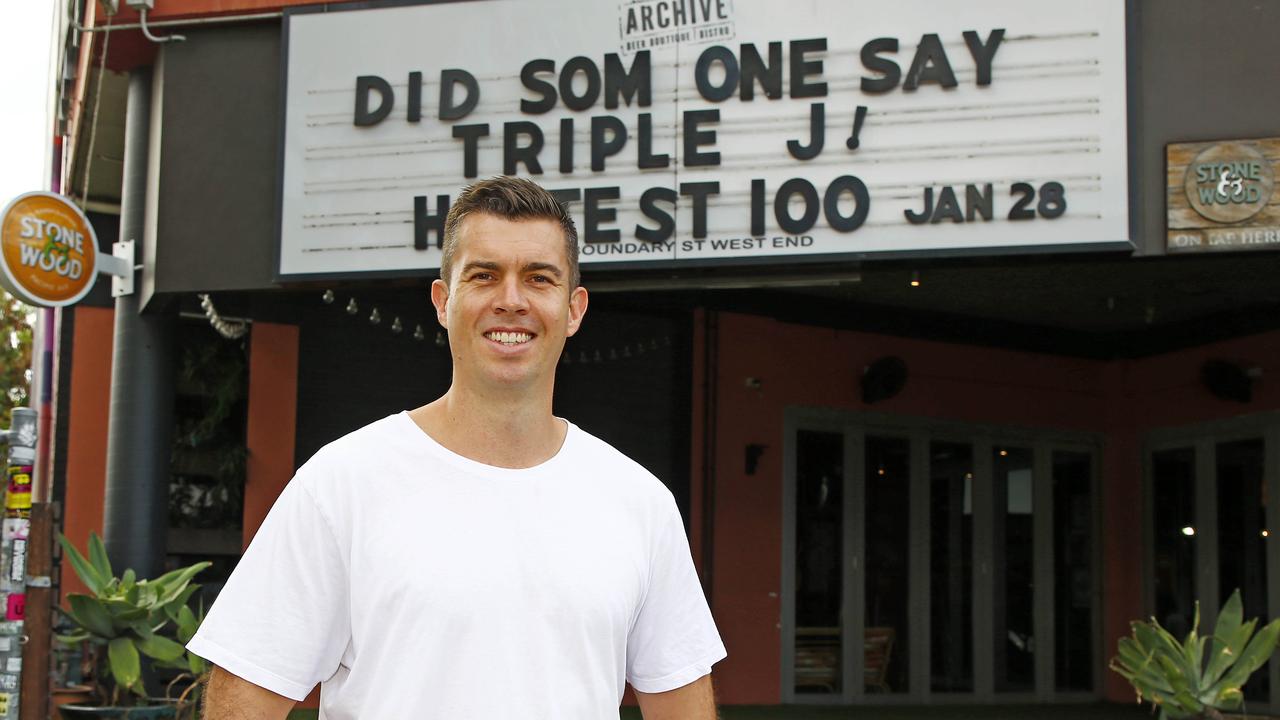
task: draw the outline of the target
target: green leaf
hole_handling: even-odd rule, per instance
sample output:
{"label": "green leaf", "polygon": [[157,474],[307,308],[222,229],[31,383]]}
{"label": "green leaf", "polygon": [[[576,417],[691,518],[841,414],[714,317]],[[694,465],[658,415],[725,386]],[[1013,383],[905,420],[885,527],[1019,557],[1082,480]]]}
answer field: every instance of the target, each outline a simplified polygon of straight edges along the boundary
{"label": "green leaf", "polygon": [[178,616],[176,620],[178,640],[184,644],[190,641],[198,629],[200,623],[190,608],[184,605],[180,609],[177,614]]}
{"label": "green leaf", "polygon": [[180,608],[186,607],[191,597],[198,589],[199,585],[192,584],[187,586],[175,599],[164,605],[165,613],[176,622],[176,616]]}
{"label": "green leaf", "polygon": [[1275,620],[1262,629],[1245,648],[1229,671],[1225,674],[1220,683],[1220,689],[1226,689],[1243,686],[1251,674],[1270,659],[1280,639],[1280,620]]}
{"label": "green leaf", "polygon": [[110,642],[108,649],[109,666],[113,677],[119,686],[133,689],[140,679],[140,660],[138,652],[132,639],[127,637],[118,637]]}
{"label": "green leaf", "polygon": [[[163,586],[157,604],[164,605],[174,601],[183,593],[194,576],[211,565],[211,562],[204,561],[179,570],[177,575],[171,579],[159,584]],[[162,577],[168,577],[171,573]]]}
{"label": "green leaf", "polygon": [[113,578],[114,576],[102,539],[95,532],[91,532],[89,540],[89,559],[101,578]]}
{"label": "green leaf", "polygon": [[83,631],[79,631],[71,634],[55,634],[55,639],[62,643],[70,645],[77,645],[91,637],[90,633]]}
{"label": "green leaf", "polygon": [[62,547],[76,574],[84,585],[95,595],[100,595],[109,578],[100,575],[94,567],[71,543],[64,535],[59,534],[58,540]]}
{"label": "green leaf", "polygon": [[184,646],[172,640],[153,633],[148,633],[138,641],[137,648],[144,654],[159,661],[170,662],[176,660],[181,657],[185,650]]}
{"label": "green leaf", "polygon": [[207,661],[193,653],[188,652],[187,656],[188,664],[188,668],[193,675],[199,677],[209,670]]}
{"label": "green leaf", "polygon": [[85,630],[102,637],[109,638],[115,635],[114,625],[111,615],[98,599],[90,596],[74,593],[67,596],[71,609],[68,615],[75,623]]}
{"label": "green leaf", "polygon": [[1217,683],[1240,655],[1256,624],[1256,620],[1242,626],[1243,612],[1238,588],[1223,606],[1214,633],[1210,661],[1205,671],[1205,685],[1211,686]]}
{"label": "green leaf", "polygon": [[131,568],[127,568],[124,572],[121,579],[122,589],[126,592],[135,585],[137,579],[135,571]]}
{"label": "green leaf", "polygon": [[132,623],[147,616],[148,612],[146,608],[141,608],[134,604],[130,603],[125,600],[111,599],[101,601],[104,607],[115,620],[117,625],[127,625]]}
{"label": "green leaf", "polygon": [[207,562],[197,563],[193,565],[175,569],[160,576],[152,580],[151,583],[157,586],[168,586],[172,584],[180,582],[184,575],[188,581],[196,573],[208,567],[212,563]]}

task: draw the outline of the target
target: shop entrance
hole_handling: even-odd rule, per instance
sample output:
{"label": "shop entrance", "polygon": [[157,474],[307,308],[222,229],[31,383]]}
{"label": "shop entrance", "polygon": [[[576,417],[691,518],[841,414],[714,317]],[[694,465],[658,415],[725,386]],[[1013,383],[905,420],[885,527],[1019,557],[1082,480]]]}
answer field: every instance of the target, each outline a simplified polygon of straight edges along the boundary
{"label": "shop entrance", "polygon": [[1032,702],[1097,699],[1101,676],[1097,438],[1088,435],[795,408],[787,415],[784,505],[782,663],[784,702],[841,704],[928,701]]}

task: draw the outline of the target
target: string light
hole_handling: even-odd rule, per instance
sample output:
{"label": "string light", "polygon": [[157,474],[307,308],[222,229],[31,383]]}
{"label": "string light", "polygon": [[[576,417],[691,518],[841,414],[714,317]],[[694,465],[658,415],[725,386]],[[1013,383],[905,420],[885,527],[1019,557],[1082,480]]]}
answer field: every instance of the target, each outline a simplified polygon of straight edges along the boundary
{"label": "string light", "polygon": [[[567,348],[562,353],[559,363],[564,365],[614,362],[625,360],[673,345],[671,335],[661,335],[640,339],[619,346],[613,345],[606,348],[593,348],[579,349],[575,358],[573,351]],[[393,335],[406,335],[406,323],[400,315],[393,314],[388,329]],[[408,335],[417,341],[424,341],[429,338],[422,322],[413,323],[413,332]],[[353,295],[342,308],[348,314],[354,316],[360,313],[360,301]],[[367,318],[371,325],[377,326],[382,324],[383,317],[382,310],[373,305]],[[325,289],[321,295],[321,301],[328,306],[336,303],[337,297],[334,289]],[[446,348],[449,343],[445,331],[438,331],[433,341],[437,347]]]}

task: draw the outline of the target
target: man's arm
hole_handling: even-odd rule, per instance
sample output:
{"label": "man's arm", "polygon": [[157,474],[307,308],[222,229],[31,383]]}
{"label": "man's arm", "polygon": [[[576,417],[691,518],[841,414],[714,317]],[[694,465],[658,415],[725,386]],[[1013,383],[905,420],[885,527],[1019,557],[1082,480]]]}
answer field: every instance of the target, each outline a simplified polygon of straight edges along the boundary
{"label": "man's arm", "polygon": [[265,689],[215,666],[205,691],[203,720],[284,720],[295,704],[294,700]]}
{"label": "man's arm", "polygon": [[644,720],[717,720],[711,675],[708,674],[684,686],[666,692],[652,693],[635,692],[642,715]]}

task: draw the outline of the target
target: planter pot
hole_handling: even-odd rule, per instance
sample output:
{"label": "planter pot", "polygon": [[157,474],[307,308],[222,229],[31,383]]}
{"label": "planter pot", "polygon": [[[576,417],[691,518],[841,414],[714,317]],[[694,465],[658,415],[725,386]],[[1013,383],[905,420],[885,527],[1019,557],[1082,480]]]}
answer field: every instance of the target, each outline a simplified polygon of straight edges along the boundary
{"label": "planter pot", "polygon": [[59,711],[63,720],[165,720],[176,718],[181,706],[175,703],[169,703],[149,706],[125,707],[95,706],[70,704],[61,706]]}
{"label": "planter pot", "polygon": [[55,688],[51,695],[51,706],[54,710],[53,718],[67,720],[57,712],[59,707],[69,704],[82,704],[90,700],[94,694],[91,687],[87,685],[74,685],[74,686]]}

